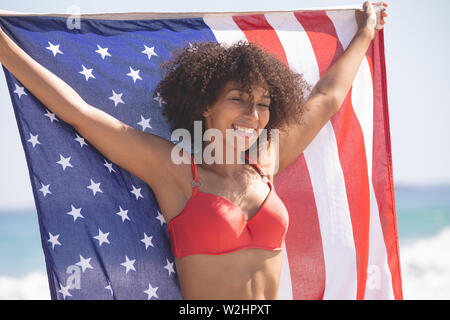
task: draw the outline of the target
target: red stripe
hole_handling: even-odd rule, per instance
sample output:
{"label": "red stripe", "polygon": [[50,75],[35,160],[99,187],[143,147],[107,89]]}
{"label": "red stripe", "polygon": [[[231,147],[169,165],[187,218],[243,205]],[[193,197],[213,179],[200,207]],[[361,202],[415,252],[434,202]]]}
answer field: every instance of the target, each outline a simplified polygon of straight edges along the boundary
{"label": "red stripe", "polygon": [[368,51],[369,58],[373,69],[374,99],[373,159],[373,167],[372,178],[374,190],[378,206],[384,240],[386,247],[389,268],[391,273],[394,295],[395,299],[403,299],[400,265],[399,256],[397,222],[395,206],[394,189],[392,166],[390,131],[387,94],[386,73],[384,50],[384,36],[383,31],[379,31]]}
{"label": "red stripe", "polygon": [[322,300],[325,287],[325,266],[320,228],[314,194],[305,158],[302,154],[300,157],[278,175],[275,179],[276,190],[281,199],[285,204],[290,215],[289,228],[285,241],[290,270],[292,284],[293,298],[303,300],[307,299]]}
{"label": "red stripe", "polygon": [[237,16],[233,16],[233,19],[238,26],[244,33],[248,41],[254,43],[263,48],[275,56],[281,61],[286,64],[288,64],[286,56],[284,50],[280,41],[274,29],[270,25],[263,14],[257,14],[255,15]]}
{"label": "red stripe", "polygon": [[[304,156],[302,155],[275,178],[275,186],[277,193],[285,204],[290,215],[289,229],[285,239],[286,251],[289,263],[292,286],[293,299],[322,299],[325,285],[325,268],[322,243],[316,205],[312,185]],[[274,55],[283,63],[288,64],[285,52],[277,35],[264,16],[260,14],[256,15],[232,17],[249,41],[258,45]]]}
{"label": "red stripe", "polygon": [[[343,172],[349,208],[351,217],[356,254],[357,274],[357,299],[364,299],[367,276],[369,237],[370,203],[370,193],[367,162],[365,151],[363,133],[352,105],[350,89],[338,113],[331,118],[337,142],[340,162]],[[344,51],[332,22],[324,11],[316,12],[299,12],[294,14],[306,31],[316,56],[321,76],[325,73],[332,64]]]}

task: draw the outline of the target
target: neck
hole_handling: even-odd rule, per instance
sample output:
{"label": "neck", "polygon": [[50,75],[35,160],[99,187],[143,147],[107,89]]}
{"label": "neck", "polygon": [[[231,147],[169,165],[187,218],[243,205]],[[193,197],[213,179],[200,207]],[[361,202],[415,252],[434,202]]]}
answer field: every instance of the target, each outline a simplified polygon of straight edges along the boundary
{"label": "neck", "polygon": [[206,168],[215,172],[221,176],[226,177],[234,177],[242,173],[245,168],[244,151],[239,151],[234,148],[224,147],[223,151],[216,149],[212,148],[211,142],[207,141],[203,143],[201,157],[202,155],[201,167]]}

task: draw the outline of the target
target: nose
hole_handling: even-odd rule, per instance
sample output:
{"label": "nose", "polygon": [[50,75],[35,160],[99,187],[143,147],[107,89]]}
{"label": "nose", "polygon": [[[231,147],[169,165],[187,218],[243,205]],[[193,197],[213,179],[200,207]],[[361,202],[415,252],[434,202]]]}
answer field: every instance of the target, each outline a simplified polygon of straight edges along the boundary
{"label": "nose", "polygon": [[247,108],[244,114],[246,117],[254,119],[259,119],[259,115],[257,111],[256,104],[257,103],[252,103],[251,105],[247,106]]}

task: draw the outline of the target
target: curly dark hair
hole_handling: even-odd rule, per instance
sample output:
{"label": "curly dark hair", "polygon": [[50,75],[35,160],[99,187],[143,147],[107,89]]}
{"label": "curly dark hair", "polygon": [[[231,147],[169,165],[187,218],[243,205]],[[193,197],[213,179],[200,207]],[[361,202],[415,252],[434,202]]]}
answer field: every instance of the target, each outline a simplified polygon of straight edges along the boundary
{"label": "curly dark hair", "polygon": [[194,134],[194,120],[204,121],[203,114],[207,107],[215,104],[222,90],[229,81],[234,81],[240,84],[245,92],[249,93],[250,103],[253,103],[252,86],[263,83],[267,84],[271,101],[269,106],[270,118],[266,128],[270,139],[270,130],[274,128],[281,130],[293,122],[301,124],[304,110],[304,103],[311,87],[304,79],[302,74],[293,72],[290,68],[272,55],[254,44],[244,41],[239,41],[233,45],[227,46],[214,42],[197,42],[174,51],[171,59],[161,64],[161,67],[169,70],[158,84],[154,92],[154,97],[158,94],[165,102],[163,114],[167,119],[173,130],[180,128],[188,129],[192,138]]}

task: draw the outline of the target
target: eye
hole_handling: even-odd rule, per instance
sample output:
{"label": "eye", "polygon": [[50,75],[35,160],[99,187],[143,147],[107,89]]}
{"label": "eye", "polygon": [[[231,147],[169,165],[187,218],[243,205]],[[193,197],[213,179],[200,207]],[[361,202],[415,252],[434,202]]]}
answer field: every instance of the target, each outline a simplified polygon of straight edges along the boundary
{"label": "eye", "polygon": [[243,99],[238,97],[232,97],[231,100],[236,101],[243,101]]}
{"label": "eye", "polygon": [[269,105],[263,104],[259,104],[259,106],[261,106],[265,108],[269,108]]}

